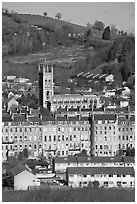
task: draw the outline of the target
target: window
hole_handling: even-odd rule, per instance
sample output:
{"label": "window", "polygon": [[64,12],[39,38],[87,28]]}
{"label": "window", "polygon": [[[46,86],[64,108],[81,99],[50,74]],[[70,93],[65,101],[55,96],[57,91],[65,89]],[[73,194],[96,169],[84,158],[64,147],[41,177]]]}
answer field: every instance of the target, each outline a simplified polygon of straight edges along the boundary
{"label": "window", "polygon": [[88,129],[89,128],[85,127],[85,131],[88,131]]}
{"label": "window", "polygon": [[22,141],[22,136],[20,136],[20,141]]}
{"label": "window", "polygon": [[15,132],[17,132],[17,128],[15,128]]}
{"label": "window", "polygon": [[105,135],[105,141],[107,141],[107,137]]}
{"label": "window", "polygon": [[84,130],[83,126],[81,130],[84,131]]}
{"label": "window", "polygon": [[95,149],[97,149],[97,145],[95,145]]}
{"label": "window", "polygon": [[54,135],[54,141],[56,141],[56,135]]}
{"label": "window", "polygon": [[105,125],[104,129],[107,130],[107,127]]}
{"label": "window", "polygon": [[125,139],[124,134],[122,138],[124,140]]}
{"label": "window", "polygon": [[64,155],[64,151],[62,151],[62,155]]}
{"label": "window", "polygon": [[20,132],[22,132],[22,128],[20,128]]}
{"label": "window", "polygon": [[49,141],[51,141],[51,135],[49,135]]}
{"label": "window", "polygon": [[58,131],[60,131],[60,128],[58,128]]}
{"label": "window", "polygon": [[106,130],[104,133],[105,134],[107,134]]}
{"label": "window", "polygon": [[78,127],[78,131],[80,131],[80,127]]}
{"label": "window", "polygon": [[119,128],[119,131],[121,131],[121,128]]}
{"label": "window", "polygon": [[62,141],[64,141],[64,135],[62,135]]}
{"label": "window", "polygon": [[128,140],[128,134],[126,137],[126,140]]}
{"label": "window", "polygon": [[113,177],[113,175],[109,175],[109,177]]}
{"label": "window", "polygon": [[117,186],[120,187],[121,186],[121,182],[117,182]]}
{"label": "window", "polygon": [[58,141],[60,141],[60,135],[58,135]]}
{"label": "window", "polygon": [[100,145],[100,149],[102,149],[102,145]]}
{"label": "window", "polygon": [[111,127],[108,128],[111,130]]}
{"label": "window", "polygon": [[102,131],[100,131],[100,134],[102,134]]}
{"label": "window", "polygon": [[104,186],[108,186],[108,181],[104,181]]}
{"label": "window", "polygon": [[72,141],[72,135],[70,135],[70,141]]}
{"label": "window", "polygon": [[11,127],[10,132],[12,132],[12,128]]}
{"label": "window", "polygon": [[27,140],[27,136],[24,136],[24,140]]}
{"label": "window", "polygon": [[35,150],[37,147],[35,143],[34,148]]}
{"label": "window", "polygon": [[6,132],[8,132],[8,129],[6,129]]}
{"label": "window", "polygon": [[74,131],[76,131],[76,127],[74,127]]}
{"label": "window", "polygon": [[25,128],[25,133],[27,130],[27,128]]}
{"label": "window", "polygon": [[119,134],[119,139],[120,141],[121,137]]}
{"label": "window", "polygon": [[45,143],[47,140],[46,135],[45,137]]}

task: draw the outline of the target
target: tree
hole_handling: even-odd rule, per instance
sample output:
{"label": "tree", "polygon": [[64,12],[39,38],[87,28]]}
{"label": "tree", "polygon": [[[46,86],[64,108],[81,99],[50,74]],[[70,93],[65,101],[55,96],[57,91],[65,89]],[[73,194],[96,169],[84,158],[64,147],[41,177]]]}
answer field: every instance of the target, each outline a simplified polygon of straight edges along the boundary
{"label": "tree", "polygon": [[43,15],[45,17],[47,17],[47,12],[44,12]]}
{"label": "tree", "polygon": [[29,153],[27,148],[25,148],[25,150],[24,148],[22,152],[20,152],[18,159],[21,160],[22,160],[29,157]]}
{"label": "tree", "polygon": [[110,28],[111,27],[107,26],[104,31],[102,37],[102,39],[106,40],[110,40]]}
{"label": "tree", "polygon": [[58,20],[60,20],[62,16],[62,14],[58,12],[55,16]]}
{"label": "tree", "polygon": [[100,181],[94,181],[93,184],[93,188],[97,188],[95,189],[99,188],[100,183],[98,182]]}
{"label": "tree", "polygon": [[135,149],[133,148],[128,147],[126,150],[126,156],[135,156]]}
{"label": "tree", "polygon": [[117,156],[123,156],[124,154],[124,153],[123,149],[119,149],[117,153]]}
{"label": "tree", "polygon": [[103,30],[105,26],[103,22],[99,21],[95,21],[94,25],[92,26],[97,30],[102,31]]}
{"label": "tree", "polygon": [[88,150],[84,149],[77,155],[80,156],[87,156],[87,151]]}

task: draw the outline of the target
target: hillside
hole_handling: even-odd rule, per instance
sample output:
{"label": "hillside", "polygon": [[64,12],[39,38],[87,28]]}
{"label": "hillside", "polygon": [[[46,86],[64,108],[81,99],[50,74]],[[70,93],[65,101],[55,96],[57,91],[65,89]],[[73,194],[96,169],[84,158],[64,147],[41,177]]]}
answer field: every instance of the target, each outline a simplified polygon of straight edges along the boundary
{"label": "hillside", "polygon": [[[74,24],[61,20],[55,19],[50,17],[46,17],[39,15],[23,14],[16,14],[16,17],[20,20],[23,25],[27,27],[32,25],[36,25],[41,26],[51,25],[55,26],[55,29],[57,29],[65,25],[72,27],[72,28],[74,31],[74,33],[82,33],[84,32],[86,28],[83,26],[78,25]],[[14,20],[11,16],[3,15],[2,19],[2,23],[3,25],[5,24],[9,26],[10,27],[14,27],[18,26],[19,23],[16,22],[16,20]]]}
{"label": "hillside", "polygon": [[[48,17],[38,16],[40,15],[20,14],[10,14],[2,16],[2,25],[3,23],[2,31],[3,49],[5,56],[3,54],[3,66],[2,75],[15,75],[18,77],[28,77],[32,80],[38,80],[37,67],[38,63],[45,59],[52,60],[55,66],[54,71],[54,81],[58,84],[66,86],[68,79],[77,73],[82,71],[86,72],[99,73],[115,74],[116,83],[120,84],[124,81],[129,81],[133,86],[134,82],[134,77],[131,77],[135,70],[135,37],[126,35],[117,35],[115,39],[106,40],[102,40],[103,31],[100,31],[93,28],[90,31],[88,28]],[[64,76],[62,80],[60,80],[60,75]],[[117,63],[113,62],[117,59]],[[71,37],[68,36],[71,32]]]}

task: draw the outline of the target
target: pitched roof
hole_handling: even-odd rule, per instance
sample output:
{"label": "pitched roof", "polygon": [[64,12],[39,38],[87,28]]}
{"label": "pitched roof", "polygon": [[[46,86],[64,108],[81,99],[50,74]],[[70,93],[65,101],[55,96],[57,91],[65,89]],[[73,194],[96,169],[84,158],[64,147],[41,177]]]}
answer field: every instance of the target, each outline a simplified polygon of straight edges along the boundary
{"label": "pitched roof", "polygon": [[42,120],[38,117],[37,116],[31,117],[33,116],[29,117],[28,115],[28,121],[31,122],[37,122],[41,123]]}
{"label": "pitched roof", "polygon": [[14,176],[20,173],[25,170],[26,170],[25,166],[21,164],[20,165],[13,167],[10,171],[13,176]]}
{"label": "pitched roof", "polygon": [[66,157],[54,157],[54,162],[57,163],[67,163],[76,162],[76,157],[74,156],[70,156]]}
{"label": "pitched roof", "polygon": [[124,157],[123,158],[124,162],[126,163],[130,162],[128,163],[135,163],[135,157],[131,156],[126,156]]}
{"label": "pitched roof", "polygon": [[75,174],[90,175],[102,174],[123,175],[134,175],[135,173],[134,169],[131,167],[68,167],[67,169],[67,173],[70,174]]}
{"label": "pitched roof", "polygon": [[24,114],[18,115],[20,114],[16,115],[15,113],[13,120],[15,122],[22,122],[26,121],[25,114],[23,115]]}
{"label": "pitched roof", "polygon": [[42,121],[55,121],[55,118],[52,116],[42,116]]}
{"label": "pitched roof", "polygon": [[116,120],[116,115],[114,114],[95,114],[94,116],[94,120]]}
{"label": "pitched roof", "polygon": [[80,164],[80,162],[85,163],[85,162],[88,163],[102,163],[107,162],[105,163],[112,162],[122,162],[122,157],[121,156],[115,157],[95,157],[91,156],[93,157],[85,156],[83,157],[77,157],[77,160]]}
{"label": "pitched roof", "polygon": [[12,121],[12,120],[9,114],[7,113],[2,113],[2,122],[8,122]]}

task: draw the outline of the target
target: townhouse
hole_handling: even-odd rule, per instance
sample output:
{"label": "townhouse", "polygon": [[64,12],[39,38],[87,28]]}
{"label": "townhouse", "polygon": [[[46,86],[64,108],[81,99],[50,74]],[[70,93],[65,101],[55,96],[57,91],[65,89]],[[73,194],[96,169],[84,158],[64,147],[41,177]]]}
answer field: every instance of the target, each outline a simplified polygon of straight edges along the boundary
{"label": "townhouse", "polygon": [[92,129],[92,134],[91,132],[92,138],[92,152],[94,156],[113,156],[117,155],[120,149],[126,150],[128,148],[126,147],[134,148],[135,146],[135,116],[130,114],[131,113],[126,114],[113,112],[113,113],[110,114],[102,113],[97,114],[93,113],[92,116],[92,125],[91,123]]}
{"label": "townhouse", "polygon": [[41,127],[42,129],[41,121],[33,118],[28,121],[26,119],[24,116],[18,116],[14,117],[14,120],[10,120],[8,117],[8,121],[5,121],[3,117],[2,128],[2,159],[5,160],[7,159],[7,154],[10,156],[17,156],[23,149],[27,148],[29,152],[30,155],[34,157],[38,157],[42,152],[42,134]]}
{"label": "townhouse", "polygon": [[116,188],[122,187],[123,188],[131,188],[135,187],[135,173],[133,168],[131,167],[123,167],[125,168],[117,167],[99,167],[101,168],[95,167],[69,167],[67,168],[67,172],[66,174],[68,186],[76,188],[77,187],[82,187],[87,186],[95,181],[98,181],[99,183],[99,187]]}
{"label": "townhouse", "polygon": [[76,117],[78,116],[72,117],[60,117],[58,116],[57,118],[51,117],[43,117],[42,126],[43,144],[43,148],[44,156],[63,156],[74,155],[80,152],[84,149],[86,150],[88,155],[90,155],[91,143],[90,144],[91,138],[91,133],[90,126],[89,117]]}

